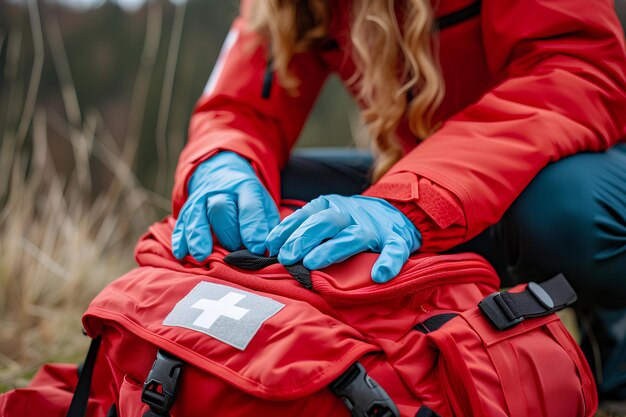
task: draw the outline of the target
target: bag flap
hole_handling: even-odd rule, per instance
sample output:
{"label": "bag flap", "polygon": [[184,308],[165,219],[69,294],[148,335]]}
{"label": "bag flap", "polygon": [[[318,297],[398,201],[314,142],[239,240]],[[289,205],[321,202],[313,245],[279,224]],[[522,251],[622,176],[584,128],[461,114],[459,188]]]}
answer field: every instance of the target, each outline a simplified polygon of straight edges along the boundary
{"label": "bag flap", "polygon": [[94,337],[112,327],[117,332],[129,332],[250,394],[272,400],[284,400],[308,395],[327,386],[363,355],[380,349],[365,340],[359,332],[307,303],[260,291],[256,291],[214,278],[164,269],[143,267],[132,271],[107,287],[96,297],[83,317],[83,322],[88,335]]}
{"label": "bag flap", "polygon": [[[324,300],[334,305],[349,305],[387,302],[394,298],[425,291],[440,285],[472,283],[481,286],[481,293],[488,294],[497,290],[500,284],[499,278],[491,265],[480,255],[473,253],[446,254],[416,253],[409,258],[397,277],[384,284],[374,283],[371,278],[371,270],[379,255],[378,253],[365,252],[356,255],[344,261],[318,271],[311,271],[311,279],[314,292],[321,295]],[[224,264],[224,259],[229,253],[216,242],[213,253],[201,264],[188,255],[182,264],[171,255],[171,235],[175,221],[170,217],[150,226],[150,231],[137,245],[136,256],[140,264],[161,267],[176,270],[196,271],[203,274],[217,263]],[[254,272],[255,275],[271,278],[281,275],[286,277],[290,275],[282,265],[275,264]],[[246,287],[255,288],[259,285],[245,283]],[[283,207],[283,215],[289,211]]]}
{"label": "bag flap", "polygon": [[375,253],[361,253],[343,262],[332,265],[322,270],[312,272],[313,289],[321,294],[325,299],[335,305],[348,303],[357,304],[387,301],[410,294],[424,294],[429,290],[439,286],[470,283],[480,286],[482,292],[491,293],[499,288],[499,278],[489,263],[479,255],[472,253],[464,253],[447,255],[418,253],[411,256],[404,265],[397,277],[384,284],[374,283],[371,278],[371,270],[379,255]]}

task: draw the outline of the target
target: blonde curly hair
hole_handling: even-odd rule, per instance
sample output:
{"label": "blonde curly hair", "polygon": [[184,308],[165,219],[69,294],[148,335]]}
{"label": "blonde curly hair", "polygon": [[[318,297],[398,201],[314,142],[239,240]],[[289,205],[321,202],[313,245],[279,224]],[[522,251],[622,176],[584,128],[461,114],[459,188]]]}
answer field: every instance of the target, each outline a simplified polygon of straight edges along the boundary
{"label": "blonde curly hair", "polygon": [[[365,106],[361,113],[363,121],[367,124],[376,158],[372,175],[375,181],[403,156],[403,149],[395,133],[405,111],[411,132],[420,139],[424,139],[433,132],[432,117],[443,97],[444,86],[435,53],[433,36],[434,14],[429,0],[352,0],[351,37],[353,48],[353,58],[358,70],[356,76],[349,81],[357,84],[358,98]],[[293,94],[297,94],[298,81],[287,69],[293,54],[311,49],[327,40],[327,29],[330,18],[328,0],[257,0],[251,9],[249,19],[252,29],[269,37],[273,64],[281,85]],[[397,18],[398,12],[404,18],[402,26]]]}

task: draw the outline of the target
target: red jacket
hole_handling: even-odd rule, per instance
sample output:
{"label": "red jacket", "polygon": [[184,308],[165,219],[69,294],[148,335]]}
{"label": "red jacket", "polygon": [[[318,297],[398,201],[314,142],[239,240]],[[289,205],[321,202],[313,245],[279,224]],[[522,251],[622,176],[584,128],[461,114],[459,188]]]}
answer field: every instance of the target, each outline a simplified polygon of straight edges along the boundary
{"label": "red jacket", "polygon": [[[626,136],[626,57],[623,32],[615,14],[612,0],[483,0],[480,12],[440,31],[440,61],[446,86],[445,98],[437,113],[437,119],[443,122],[441,128],[424,142],[416,141],[404,123],[397,129],[407,154],[364,194],[386,199],[403,211],[417,226],[424,238],[422,251],[441,251],[468,240],[498,220],[539,171],[549,163],[579,152],[604,150]],[[246,20],[241,17],[236,19],[204,95],[199,101],[191,120],[188,142],[179,159],[173,193],[173,210],[176,217],[187,196],[187,182],[197,165],[221,150],[231,150],[250,160],[262,181],[277,202],[280,196],[279,175],[323,84],[332,71],[345,81],[354,73],[348,27],[349,1],[329,0],[332,19],[328,33],[338,46],[299,54],[294,57],[290,68],[301,81],[298,97],[290,96],[277,82],[273,82],[269,97],[262,96],[267,63],[267,47],[257,34],[246,31]],[[440,17],[471,10],[475,0],[441,0],[436,15]]]}

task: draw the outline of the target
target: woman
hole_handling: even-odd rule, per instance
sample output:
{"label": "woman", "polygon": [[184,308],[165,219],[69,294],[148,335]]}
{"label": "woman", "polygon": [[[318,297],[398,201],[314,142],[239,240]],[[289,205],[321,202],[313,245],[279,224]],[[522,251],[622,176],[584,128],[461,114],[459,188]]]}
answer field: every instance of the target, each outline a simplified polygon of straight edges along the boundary
{"label": "woman", "polygon": [[[174,216],[178,219],[172,238],[174,256],[180,259],[189,254],[201,263],[212,251],[211,231],[228,250],[243,246],[256,253],[270,252],[286,265],[303,260],[305,266],[316,270],[367,249],[381,254],[371,273],[375,282],[386,282],[395,276],[411,253],[477,249],[495,261],[503,258],[502,274],[508,272],[514,280],[541,280],[563,271],[589,305],[626,306],[626,144],[615,144],[626,137],[626,57],[622,33],[610,0],[483,0],[443,0],[433,9],[425,0],[307,0],[268,0],[243,3],[241,15],[234,23],[208,86],[191,119],[189,142],[180,157],[173,194]],[[319,190],[320,165],[343,171],[350,162],[339,156],[304,161],[316,170],[308,174],[309,185],[297,180],[298,189],[280,187],[281,168],[286,185],[301,169],[288,155],[328,74],[336,72],[360,104],[376,153],[371,185],[361,194],[358,162],[354,181],[337,178],[338,185]],[[296,196],[309,200],[318,197],[279,224],[277,200]]]}

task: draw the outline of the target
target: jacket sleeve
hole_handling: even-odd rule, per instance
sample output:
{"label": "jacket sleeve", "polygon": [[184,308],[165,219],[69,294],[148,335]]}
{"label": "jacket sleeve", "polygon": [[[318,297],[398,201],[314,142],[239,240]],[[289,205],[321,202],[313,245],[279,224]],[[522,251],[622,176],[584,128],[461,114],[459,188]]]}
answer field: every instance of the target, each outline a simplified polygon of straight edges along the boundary
{"label": "jacket sleeve", "polygon": [[[247,30],[244,10],[234,21],[203,95],[197,103],[190,121],[188,141],[179,158],[176,170],[172,199],[173,211],[175,218],[187,198],[187,182],[197,166],[217,152],[227,150],[235,152],[250,161],[262,182],[277,202],[280,196],[279,169],[286,163],[289,153],[299,134],[329,71],[319,56],[313,52],[299,53],[294,56],[289,69],[301,81],[294,96],[281,87],[277,81],[272,82],[269,97],[263,97],[263,90],[268,64],[268,46],[261,35]],[[242,9],[246,8],[250,2],[242,1]]]}
{"label": "jacket sleeve", "polygon": [[420,229],[424,238],[423,251],[446,250],[475,236],[489,226],[495,224],[539,171],[549,163],[579,152],[605,150],[626,135],[626,58],[623,33],[615,14],[612,0],[484,0],[481,13],[483,41],[489,69],[500,81],[479,100],[445,122],[438,131],[409,153],[365,193],[387,199],[403,211]]}

